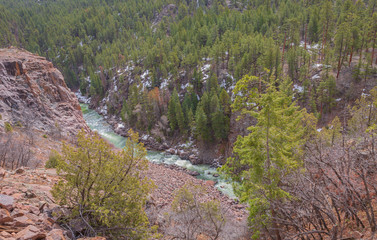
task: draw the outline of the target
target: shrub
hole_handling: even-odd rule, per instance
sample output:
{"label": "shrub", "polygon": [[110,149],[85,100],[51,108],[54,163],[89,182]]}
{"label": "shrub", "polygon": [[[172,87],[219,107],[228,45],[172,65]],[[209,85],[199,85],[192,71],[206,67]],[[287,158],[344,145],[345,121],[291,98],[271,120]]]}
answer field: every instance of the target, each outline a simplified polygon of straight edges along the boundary
{"label": "shrub", "polygon": [[9,122],[5,122],[5,126],[4,124],[5,130],[7,132],[12,132],[13,131],[13,127],[12,126]]}
{"label": "shrub", "polygon": [[46,168],[55,168],[57,167],[59,154],[55,151],[52,151],[49,156],[49,160],[46,162],[45,167]]}
{"label": "shrub", "polygon": [[101,139],[97,133],[87,135],[83,130],[78,133],[77,147],[63,143],[62,154],[58,156],[57,172],[62,179],[53,187],[52,194],[59,204],[68,206],[72,212],[64,222],[68,225],[79,220],[87,226],[86,236],[103,235],[115,239],[148,239],[155,235],[156,227],[150,226],[144,209],[149,192],[154,186],[153,182],[142,176],[142,172],[147,169],[146,150],[143,145],[137,143],[138,135],[131,130],[129,132],[129,139],[122,151],[113,151],[108,143]]}
{"label": "shrub", "polygon": [[19,121],[17,121],[15,125],[17,127],[22,128],[23,126],[21,122]]}
{"label": "shrub", "polygon": [[45,134],[43,134],[43,138],[47,138],[46,139],[49,137]]}
{"label": "shrub", "polygon": [[207,193],[203,187],[190,184],[187,184],[175,193],[172,205],[173,214],[170,217],[170,221],[174,221],[173,229],[167,229],[168,233],[174,235],[179,239],[196,239],[203,233],[210,239],[230,239],[225,236],[222,236],[226,221],[219,202],[215,200],[205,200]]}

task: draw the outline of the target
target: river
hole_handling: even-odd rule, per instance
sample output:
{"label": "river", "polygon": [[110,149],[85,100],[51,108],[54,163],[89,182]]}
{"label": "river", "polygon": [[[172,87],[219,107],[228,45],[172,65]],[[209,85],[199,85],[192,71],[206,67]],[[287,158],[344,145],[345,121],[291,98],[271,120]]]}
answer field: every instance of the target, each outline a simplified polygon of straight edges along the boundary
{"label": "river", "polygon": [[[197,178],[207,180],[212,180],[217,182],[215,186],[222,192],[227,195],[231,198],[235,199],[236,198],[234,194],[232,186],[230,183],[220,176],[215,178],[213,175],[218,173],[216,169],[208,165],[193,165],[190,161],[181,159],[179,156],[170,154],[163,152],[152,151],[148,151],[147,158],[150,162],[158,163],[173,164],[178,166],[183,167],[189,170],[198,172],[200,175],[197,176]],[[98,132],[102,137],[111,143],[118,148],[123,148],[127,139],[115,133],[112,128],[105,120],[103,116],[99,115],[96,111],[89,109],[87,104],[80,104],[83,114],[84,118],[91,129]]]}

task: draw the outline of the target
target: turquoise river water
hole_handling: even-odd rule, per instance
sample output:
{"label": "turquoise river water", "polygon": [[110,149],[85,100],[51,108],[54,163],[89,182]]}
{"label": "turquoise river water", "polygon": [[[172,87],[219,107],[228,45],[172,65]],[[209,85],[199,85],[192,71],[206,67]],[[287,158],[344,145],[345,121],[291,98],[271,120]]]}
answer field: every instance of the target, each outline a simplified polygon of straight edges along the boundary
{"label": "turquoise river water", "polygon": [[[221,177],[214,177],[213,175],[217,173],[216,168],[211,167],[208,165],[193,165],[190,161],[181,159],[179,156],[175,155],[168,154],[163,152],[152,151],[148,151],[147,158],[150,162],[158,163],[173,164],[178,166],[183,167],[189,170],[198,172],[200,175],[197,176],[197,178],[207,180],[212,180],[217,182],[215,186],[222,192],[232,198],[236,198],[235,197],[231,184],[220,176]],[[81,104],[80,103],[84,118],[91,129],[98,132],[102,137],[111,143],[118,148],[123,148],[127,139],[115,133],[112,128],[105,120],[103,117],[93,110],[89,109],[87,104]]]}

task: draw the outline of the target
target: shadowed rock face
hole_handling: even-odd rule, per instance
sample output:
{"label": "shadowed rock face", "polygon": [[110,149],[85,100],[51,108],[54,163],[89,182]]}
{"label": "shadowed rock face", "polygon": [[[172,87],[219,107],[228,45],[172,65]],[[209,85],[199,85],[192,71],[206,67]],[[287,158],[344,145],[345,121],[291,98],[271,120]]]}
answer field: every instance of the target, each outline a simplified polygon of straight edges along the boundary
{"label": "shadowed rock face", "polygon": [[53,67],[52,63],[43,58],[26,51],[14,48],[9,48],[5,49],[0,49],[0,113],[2,117],[0,121],[0,126],[4,126],[4,122],[9,122],[13,123],[20,122],[24,125],[31,125],[33,128],[44,131],[50,131],[59,127],[63,135],[68,136],[74,135],[77,131],[81,129],[89,130],[83,118],[80,106],[76,97],[67,87],[60,71]]}

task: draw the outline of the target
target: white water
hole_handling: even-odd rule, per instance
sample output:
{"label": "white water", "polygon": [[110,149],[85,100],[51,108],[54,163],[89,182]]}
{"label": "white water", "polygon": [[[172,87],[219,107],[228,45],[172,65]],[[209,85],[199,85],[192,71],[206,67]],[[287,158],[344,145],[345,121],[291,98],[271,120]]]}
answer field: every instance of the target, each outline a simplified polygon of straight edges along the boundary
{"label": "white water", "polygon": [[[189,170],[198,172],[200,175],[197,176],[197,178],[207,180],[212,180],[217,182],[215,186],[222,192],[232,198],[236,198],[233,191],[231,184],[220,176],[221,177],[215,177],[212,175],[217,174],[216,168],[211,167],[208,165],[193,165],[190,161],[181,159],[178,155],[172,155],[162,152],[152,151],[148,151],[147,159],[152,162],[157,163],[162,163],[180,166]],[[110,125],[105,121],[103,117],[93,110],[89,109],[87,104],[81,104],[80,103],[84,118],[91,129],[96,131],[105,139],[112,143],[115,147],[119,148],[123,148],[127,139],[115,133]]]}

